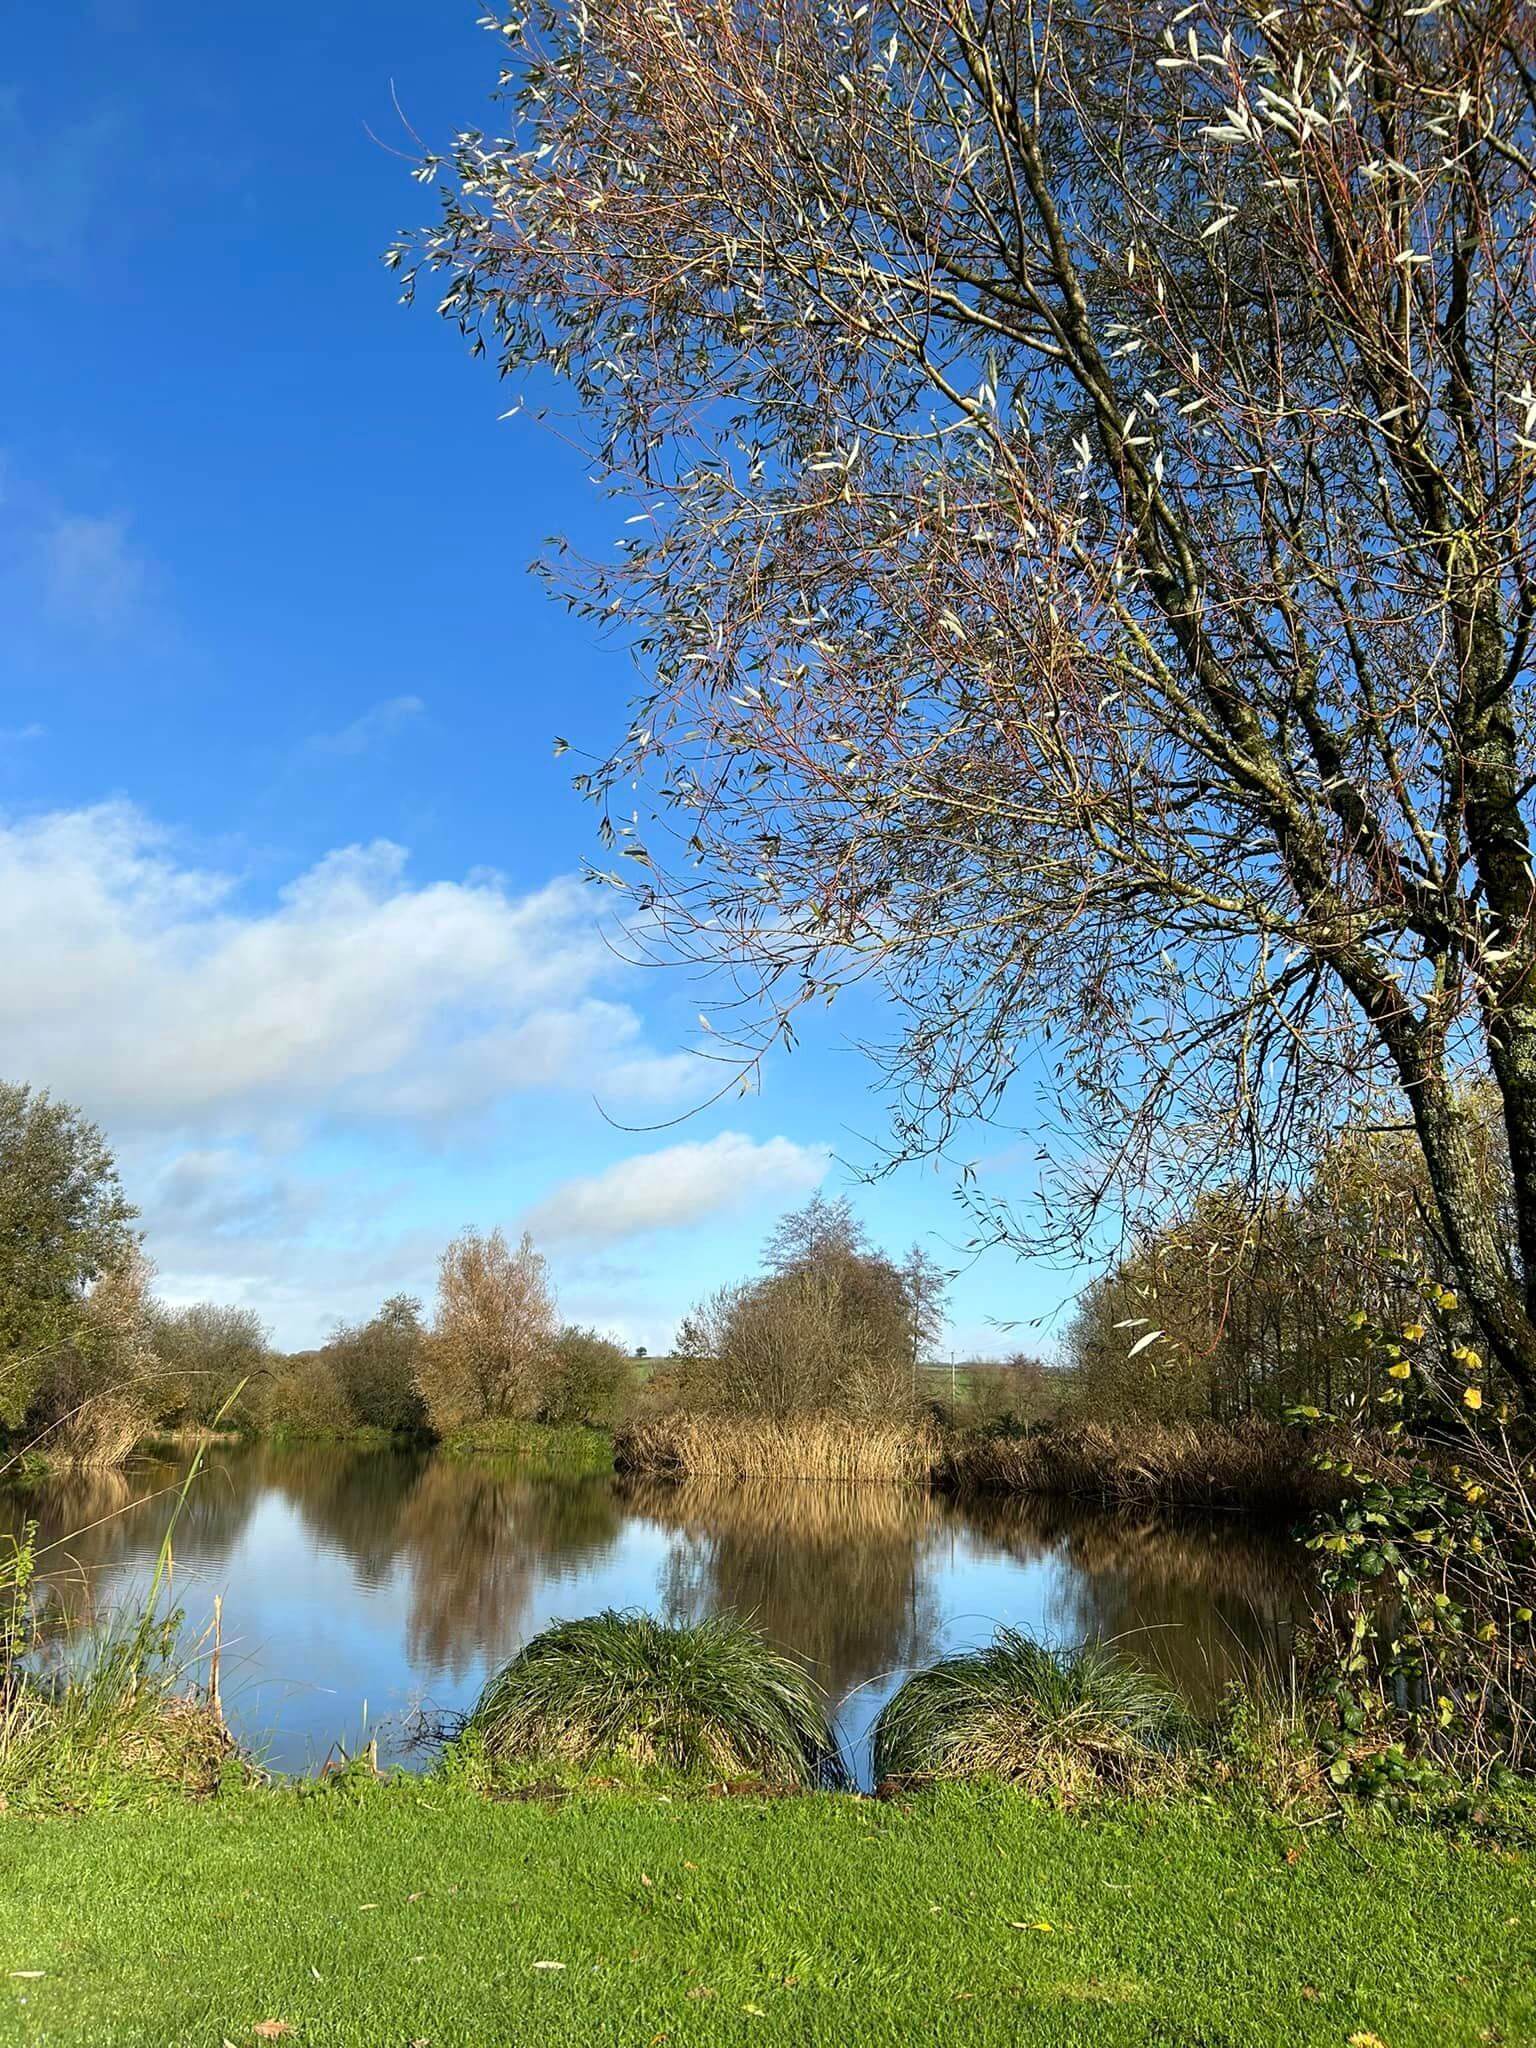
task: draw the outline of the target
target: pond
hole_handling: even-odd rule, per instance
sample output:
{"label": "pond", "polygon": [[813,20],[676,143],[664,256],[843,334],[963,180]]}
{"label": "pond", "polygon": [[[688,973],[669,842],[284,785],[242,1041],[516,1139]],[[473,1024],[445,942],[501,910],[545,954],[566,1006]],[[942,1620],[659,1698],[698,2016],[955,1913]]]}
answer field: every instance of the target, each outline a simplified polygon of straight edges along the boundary
{"label": "pond", "polygon": [[[1237,1518],[1119,1517],[1058,1501],[995,1499],[965,1504],[894,1487],[845,1488],[791,1481],[766,1489],[679,1486],[606,1477],[534,1478],[501,1461],[339,1446],[250,1444],[211,1451],[174,1529],[173,1600],[184,1611],[183,1655],[205,1656],[215,1596],[221,1596],[221,1693],[234,1733],[280,1771],[307,1771],[376,1737],[383,1762],[425,1763],[419,1721],[469,1709],[486,1677],[546,1623],[610,1607],[639,1607],[676,1620],[732,1609],[808,1660],[835,1704],[839,1731],[854,1769],[867,1778],[870,1724],[905,1672],[1011,1624],[1064,1643],[1106,1637],[1163,1671],[1201,1708],[1260,1662],[1283,1663],[1304,1595],[1297,1554],[1281,1535]],[[0,1530],[37,1522],[41,1590],[60,1619],[97,1622],[144,1591],[186,1466],[167,1461],[65,1480],[0,1499]]]}

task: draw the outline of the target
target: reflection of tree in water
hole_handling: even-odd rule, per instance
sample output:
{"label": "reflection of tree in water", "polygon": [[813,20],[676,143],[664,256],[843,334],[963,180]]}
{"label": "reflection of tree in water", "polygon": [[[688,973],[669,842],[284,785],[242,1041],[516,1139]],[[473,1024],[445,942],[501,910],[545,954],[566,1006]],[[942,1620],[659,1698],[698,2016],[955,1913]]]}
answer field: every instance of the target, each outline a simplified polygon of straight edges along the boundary
{"label": "reflection of tree in water", "polygon": [[400,1520],[400,1543],[412,1566],[412,1592],[408,1624],[408,1651],[413,1664],[460,1677],[482,1659],[494,1664],[505,1660],[516,1644],[533,1585],[540,1575],[591,1567],[619,1540],[623,1514],[609,1478],[530,1479],[509,1468],[439,1455],[429,1463],[412,1492]]}
{"label": "reflection of tree in water", "polygon": [[35,1523],[36,1591],[41,1605],[56,1617],[74,1624],[99,1619],[104,1607],[102,1584],[123,1567],[152,1565],[174,1515],[172,1550],[174,1564],[200,1572],[219,1568],[243,1533],[262,1488],[249,1456],[243,1451],[210,1454],[177,1513],[177,1501],[187,1470],[187,1460],[138,1460],[125,1469],[54,1474],[42,1485],[0,1493],[0,1536],[19,1536],[26,1524]]}
{"label": "reflection of tree in water", "polygon": [[847,1487],[811,1482],[723,1487],[696,1481],[676,1485],[640,1481],[629,1484],[625,1499],[634,1510],[679,1535],[664,1570],[663,1596],[668,1614],[683,1620],[727,1609],[755,1622],[773,1641],[808,1661],[835,1706],[868,1680],[927,1657],[937,1636],[938,1614],[923,1568],[948,1509],[923,1491],[892,1486]]}
{"label": "reflection of tree in water", "polygon": [[406,1541],[403,1517],[430,1459],[426,1452],[395,1448],[359,1449],[322,1443],[264,1447],[260,1454],[262,1483],[289,1501],[309,1531],[322,1543],[347,1560],[363,1586],[373,1590],[387,1583]]}
{"label": "reflection of tree in water", "polygon": [[990,1496],[966,1502],[965,1519],[974,1536],[1004,1554],[1029,1562],[1051,1552],[1069,1568],[1050,1610],[1051,1627],[1063,1640],[1114,1639],[1130,1654],[1158,1669],[1198,1707],[1212,1706],[1229,1683],[1284,1668],[1295,1622],[1306,1611],[1308,1574],[1300,1547],[1281,1534],[1228,1518],[1112,1514],[1060,1500]]}

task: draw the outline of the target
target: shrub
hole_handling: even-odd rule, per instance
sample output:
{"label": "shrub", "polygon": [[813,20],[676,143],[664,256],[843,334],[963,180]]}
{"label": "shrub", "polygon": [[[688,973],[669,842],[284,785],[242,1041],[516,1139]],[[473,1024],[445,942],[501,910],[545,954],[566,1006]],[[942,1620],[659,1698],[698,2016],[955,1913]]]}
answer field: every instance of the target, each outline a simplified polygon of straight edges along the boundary
{"label": "shrub", "polygon": [[366,1324],[338,1326],[324,1350],[355,1426],[395,1433],[416,1433],[425,1426],[426,1412],[417,1381],[425,1340],[420,1301],[403,1293],[389,1298]]}
{"label": "shrub", "polygon": [[556,1624],[529,1642],[486,1687],[468,1724],[494,1762],[533,1759],[584,1765],[606,1759],[725,1777],[756,1777],[778,1787],[805,1787],[839,1775],[836,1747],[821,1694],[804,1669],[749,1626],[731,1616],[717,1616],[695,1625],[667,1626],[646,1615],[609,1610],[595,1616]]}
{"label": "shrub", "polygon": [[611,1428],[619,1421],[627,1405],[633,1374],[629,1356],[621,1346],[590,1328],[570,1324],[561,1330],[550,1355],[539,1402],[539,1420],[552,1424],[580,1424]]}
{"label": "shrub", "polygon": [[1176,1784],[1183,1774],[1179,1743],[1188,1726],[1186,1711],[1165,1683],[1097,1643],[1066,1651],[1041,1643],[1016,1630],[1003,1629],[989,1646],[953,1656],[909,1678],[882,1710],[873,1732],[876,1777],[997,1778],[1038,1794],[1074,1798],[1098,1792],[1136,1794]]}
{"label": "shrub", "polygon": [[206,1302],[175,1308],[157,1305],[151,1311],[153,1345],[160,1363],[154,1403],[156,1421],[171,1427],[206,1426],[214,1414],[224,1409],[232,1390],[244,1380],[247,1384],[247,1398],[231,1420],[241,1419],[250,1406],[252,1393],[270,1361],[266,1333],[256,1311]]}
{"label": "shrub", "polygon": [[1296,1419],[1328,1433],[1317,1462],[1338,1486],[1339,1504],[1317,1520],[1308,1541],[1318,1560],[1320,1597],[1303,1655],[1308,1678],[1329,1712],[1330,1777],[1369,1795],[1392,1794],[1422,1757],[1471,1779],[1536,1769],[1536,1475],[1529,1420],[1518,1410],[1514,1386],[1487,1362],[1457,1293],[1425,1278],[1408,1319],[1385,1325],[1356,1314],[1351,1332],[1358,1397],[1332,1414],[1299,1407]]}
{"label": "shrub", "polygon": [[339,1383],[329,1353],[324,1349],[278,1357],[260,1391],[259,1419],[265,1427],[323,1434],[346,1432],[354,1427],[354,1416]]}

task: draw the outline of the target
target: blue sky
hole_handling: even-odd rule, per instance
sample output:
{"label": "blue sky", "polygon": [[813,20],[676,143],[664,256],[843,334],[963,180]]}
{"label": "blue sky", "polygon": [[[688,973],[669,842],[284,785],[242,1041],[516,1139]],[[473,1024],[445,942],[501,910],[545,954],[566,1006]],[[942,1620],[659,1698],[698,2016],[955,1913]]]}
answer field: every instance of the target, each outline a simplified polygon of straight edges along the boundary
{"label": "blue sky", "polygon": [[[169,0],[85,0],[19,10],[0,58],[0,342],[7,402],[0,426],[0,922],[3,1071],[79,1099],[113,1136],[167,1294],[249,1301],[285,1343],[306,1343],[401,1285],[429,1293],[436,1250],[462,1223],[532,1225],[549,1252],[565,1311],[659,1349],[696,1293],[749,1267],[771,1218],[818,1183],[837,1189],[883,1127],[880,1105],[837,1013],[799,1055],[769,1065],[761,1093],[684,1116],[711,1092],[716,1072],[692,1058],[708,990],[622,961],[598,927],[601,900],[575,879],[594,841],[552,736],[600,745],[616,731],[632,675],[526,573],[548,535],[607,546],[614,518],[568,447],[526,418],[499,423],[508,394],[426,308],[402,310],[380,256],[395,230],[430,214],[391,95],[427,143],[490,117],[496,53],[469,0],[381,0],[364,10],[278,0],[254,14]],[[953,1337],[962,1350],[1036,1340],[989,1324],[1044,1315],[1070,1290],[1071,1277],[992,1252],[956,1282]],[[968,1234],[946,1171],[913,1169],[854,1196],[877,1237],[895,1246],[923,1236],[941,1259]],[[1028,1148],[980,1134],[992,1192],[1028,1194]]]}

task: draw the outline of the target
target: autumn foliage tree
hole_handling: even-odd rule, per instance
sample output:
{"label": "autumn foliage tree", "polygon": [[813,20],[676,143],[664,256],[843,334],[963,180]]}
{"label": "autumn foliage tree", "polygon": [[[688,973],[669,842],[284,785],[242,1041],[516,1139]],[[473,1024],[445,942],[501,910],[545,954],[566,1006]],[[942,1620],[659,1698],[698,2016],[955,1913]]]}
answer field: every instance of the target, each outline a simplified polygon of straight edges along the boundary
{"label": "autumn foliage tree", "polygon": [[440,1259],[436,1316],[416,1364],[417,1384],[431,1424],[439,1431],[500,1417],[531,1417],[537,1409],[557,1333],[554,1297],[544,1259],[526,1232],[514,1249],[499,1229],[484,1233],[467,1229],[451,1242]]}
{"label": "autumn foliage tree", "polygon": [[[903,1020],[888,1057],[900,1153],[927,1150],[970,1117],[996,1115],[1016,1078],[1062,1092],[1048,1235],[1072,1241],[1113,1203],[1286,1174],[1356,1102],[1412,1129],[1463,1291],[1511,1379],[1536,1390],[1536,923],[1531,914],[1532,489],[1536,473],[1536,11],[1524,0],[1313,0],[1295,8],[1086,0],[1043,10],[1022,0],[614,0],[544,8],[503,23],[505,139],[467,132],[440,161],[441,218],[391,255],[504,370],[568,379],[625,522],[619,557],[573,574],[575,601],[629,636],[646,679],[627,734],[586,776],[665,948],[728,963],[756,995],[764,1038],[852,979],[882,982]],[[1513,1175],[1513,1242],[1481,1209],[1458,1081],[1490,1074]]]}

